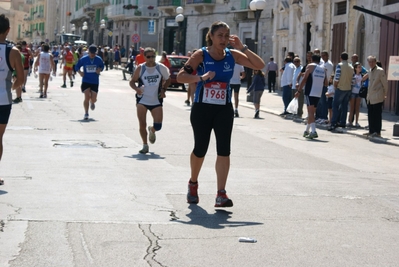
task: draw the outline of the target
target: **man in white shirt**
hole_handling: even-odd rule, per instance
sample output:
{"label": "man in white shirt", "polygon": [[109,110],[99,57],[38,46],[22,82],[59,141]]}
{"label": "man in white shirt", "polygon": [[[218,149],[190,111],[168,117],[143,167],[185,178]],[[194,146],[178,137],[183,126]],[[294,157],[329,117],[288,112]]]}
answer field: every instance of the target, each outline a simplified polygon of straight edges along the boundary
{"label": "man in white shirt", "polygon": [[[297,79],[301,72],[302,68],[301,61],[299,57],[295,57],[293,61],[294,66],[295,64],[295,70],[292,79],[292,98],[296,97],[295,96],[295,94],[299,86],[299,84],[297,84]],[[303,109],[304,108],[302,107],[298,107],[297,117],[302,117]],[[298,103],[300,106],[300,103],[301,102],[303,106],[303,94],[301,94],[302,98],[301,101],[299,101],[299,96],[298,99]]]}
{"label": "man in white shirt", "polygon": [[[327,87],[323,85],[323,90],[316,112],[316,118],[317,118],[316,122],[323,124],[328,121],[328,107],[326,94],[327,92]],[[320,66],[325,69],[327,79],[329,79],[334,70],[334,67],[332,63],[329,59],[329,55],[327,51],[324,50],[321,54],[321,57],[324,63]]]}
{"label": "man in white shirt", "polygon": [[230,81],[230,86],[231,88],[234,92],[234,107],[235,105],[234,115],[235,117],[239,117],[238,109],[239,97],[239,92],[241,84],[241,80],[245,78],[245,71],[243,66],[239,64],[236,63],[234,69],[233,75]]}
{"label": "man in white shirt", "polygon": [[292,62],[292,58],[287,56],[284,61],[285,63],[284,70],[281,79],[281,84],[283,89],[283,93],[282,97],[284,105],[284,111],[281,115],[285,115],[289,114],[286,110],[288,106],[292,99],[292,80],[295,69],[295,65]]}

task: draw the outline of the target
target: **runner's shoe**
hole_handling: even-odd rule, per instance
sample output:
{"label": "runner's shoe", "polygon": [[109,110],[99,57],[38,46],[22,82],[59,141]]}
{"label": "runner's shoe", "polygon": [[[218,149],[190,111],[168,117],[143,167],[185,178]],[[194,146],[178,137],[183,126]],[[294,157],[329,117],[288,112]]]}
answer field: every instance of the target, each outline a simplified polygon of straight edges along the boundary
{"label": "runner's shoe", "polygon": [[303,136],[303,137],[307,137],[309,134],[309,132],[308,131],[304,131]]}
{"label": "runner's shoe", "polygon": [[151,129],[153,128],[152,126],[148,126],[149,136],[149,140],[151,144],[154,144],[156,140],[156,136],[154,131],[153,133]]}
{"label": "runner's shoe", "polygon": [[215,207],[232,207],[233,205],[233,203],[231,199],[229,199],[227,195],[225,190],[219,190],[217,194],[217,195],[215,203]]}
{"label": "runner's shoe", "polygon": [[190,101],[188,100],[186,100],[185,103],[187,106],[190,106]]}
{"label": "runner's shoe", "polygon": [[25,93],[26,93],[26,90],[24,86],[22,88],[22,92]]}
{"label": "runner's shoe", "polygon": [[190,183],[190,181],[189,179],[188,186],[187,199],[187,203],[197,204],[199,201],[198,192],[197,194],[198,188],[198,183]]}
{"label": "runner's shoe", "polygon": [[67,88],[66,84],[64,84],[60,87],[63,88]]}
{"label": "runner's shoe", "polygon": [[70,86],[73,87],[74,83],[71,79],[70,84]]}
{"label": "runner's shoe", "polygon": [[13,103],[17,103],[16,104],[24,101],[22,99],[21,97],[16,97],[13,101]]}
{"label": "runner's shoe", "polygon": [[139,151],[139,153],[144,154],[148,153],[149,151],[149,146],[147,144],[143,144],[143,148]]}
{"label": "runner's shoe", "polygon": [[318,138],[318,136],[317,132],[310,132],[312,133],[308,133],[310,134],[305,137],[309,139],[313,139]]}
{"label": "runner's shoe", "polygon": [[89,118],[89,114],[86,113],[84,116],[84,120],[88,120]]}
{"label": "runner's shoe", "polygon": [[95,110],[95,104],[93,103],[92,102],[90,106],[91,110]]}
{"label": "runner's shoe", "polygon": [[239,117],[239,114],[237,109],[236,111],[235,109],[234,114],[235,117]]}
{"label": "runner's shoe", "polygon": [[40,94],[39,98],[43,98],[44,97],[42,92],[41,94],[40,92]]}

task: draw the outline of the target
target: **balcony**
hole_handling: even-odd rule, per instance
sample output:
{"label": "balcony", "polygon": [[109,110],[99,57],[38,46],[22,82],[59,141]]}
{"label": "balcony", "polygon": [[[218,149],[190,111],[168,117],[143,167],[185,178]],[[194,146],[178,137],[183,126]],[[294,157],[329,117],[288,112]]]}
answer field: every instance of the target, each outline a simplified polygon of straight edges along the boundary
{"label": "balcony", "polygon": [[86,16],[86,15],[83,10],[83,8],[78,9],[80,10],[74,11],[73,11],[71,16],[71,20],[70,22],[72,23],[79,24],[79,22],[85,20],[90,19],[90,17]]}
{"label": "balcony", "polygon": [[125,14],[127,13],[134,12],[134,10],[128,10],[123,8],[123,4],[119,4],[117,5],[109,5],[107,8],[107,17],[110,19],[117,20],[121,20],[125,19]]}
{"label": "balcony", "polygon": [[83,8],[83,12],[88,15],[96,13],[95,12],[95,8],[94,8],[91,6],[87,6]]}
{"label": "balcony", "polygon": [[28,5],[31,5],[32,4],[32,0],[26,0],[26,2],[24,2]]}
{"label": "balcony", "polygon": [[186,0],[186,6],[190,6],[194,7],[197,12],[206,11],[207,8],[213,8],[216,4],[216,0]]}
{"label": "balcony", "polygon": [[157,18],[159,15],[159,13],[157,9],[149,9],[146,7],[140,7],[140,8],[126,11],[125,14],[126,19],[133,20],[145,20]]}
{"label": "balcony", "polygon": [[88,4],[94,8],[103,8],[110,5],[110,1],[108,0],[89,0],[88,3]]}
{"label": "balcony", "polygon": [[170,15],[174,15],[176,7],[183,5],[181,0],[158,0],[158,9],[161,10],[162,10]]}

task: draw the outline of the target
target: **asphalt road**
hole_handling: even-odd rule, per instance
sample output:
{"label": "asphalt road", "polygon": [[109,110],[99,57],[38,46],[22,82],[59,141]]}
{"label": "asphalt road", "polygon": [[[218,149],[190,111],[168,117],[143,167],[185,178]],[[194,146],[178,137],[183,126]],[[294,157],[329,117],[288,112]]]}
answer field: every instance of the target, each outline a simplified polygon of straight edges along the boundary
{"label": "asphalt road", "polygon": [[[118,69],[102,73],[98,104],[87,122],[83,121],[82,95],[79,88],[81,78],[76,78],[75,87],[65,89],[59,88],[62,79],[58,76],[51,82],[47,100],[38,98],[36,78],[30,77],[22,103],[13,106],[11,118],[4,137],[4,151],[0,174],[6,183],[0,189],[0,266],[20,267],[145,266],[399,266],[399,172],[397,147],[370,142],[352,135],[342,135],[320,130],[318,140],[310,141],[301,137],[305,126],[262,111],[260,120],[253,119],[253,108],[240,106],[240,118],[235,119],[232,141],[231,168],[226,190],[234,202],[234,207],[226,209],[213,208],[216,189],[214,163],[216,155],[213,136],[199,179],[200,204],[187,205],[185,198],[189,176],[189,155],[194,144],[189,120],[190,108],[185,105],[186,94],[178,90],[168,91],[164,104],[164,122],[155,144],[150,146],[150,154],[140,155],[141,144],[136,116],[134,94]],[[240,243],[239,237],[255,238],[257,243]],[[241,100],[245,99],[245,92],[241,93]]]}

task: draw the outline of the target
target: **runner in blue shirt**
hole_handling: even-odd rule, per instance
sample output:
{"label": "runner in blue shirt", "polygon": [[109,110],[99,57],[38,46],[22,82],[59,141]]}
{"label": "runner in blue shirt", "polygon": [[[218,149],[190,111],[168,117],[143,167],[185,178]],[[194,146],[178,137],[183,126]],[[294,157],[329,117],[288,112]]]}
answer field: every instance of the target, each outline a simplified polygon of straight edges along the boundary
{"label": "runner in blue shirt", "polygon": [[[104,68],[104,62],[100,57],[96,55],[97,50],[96,46],[93,45],[89,47],[89,54],[79,59],[79,60],[75,66],[75,71],[80,74],[82,78],[82,82],[81,89],[85,96],[83,104],[85,112],[84,120],[88,120],[89,118],[88,110],[90,101],[90,106],[91,110],[95,110],[95,104],[97,100],[98,89],[99,85],[99,77],[100,73]],[[84,72],[80,71],[81,67],[83,67]]]}

